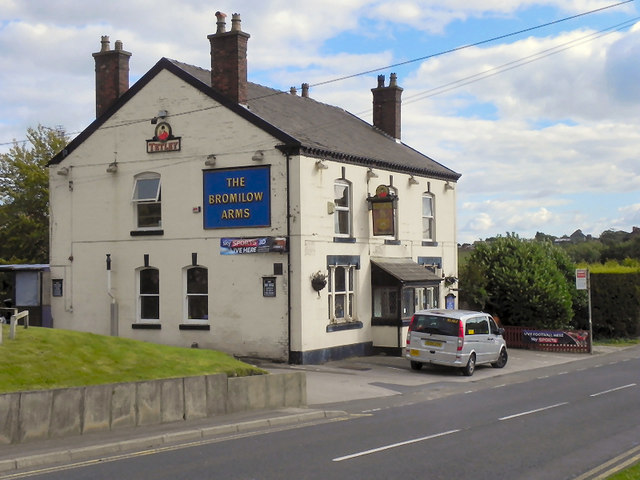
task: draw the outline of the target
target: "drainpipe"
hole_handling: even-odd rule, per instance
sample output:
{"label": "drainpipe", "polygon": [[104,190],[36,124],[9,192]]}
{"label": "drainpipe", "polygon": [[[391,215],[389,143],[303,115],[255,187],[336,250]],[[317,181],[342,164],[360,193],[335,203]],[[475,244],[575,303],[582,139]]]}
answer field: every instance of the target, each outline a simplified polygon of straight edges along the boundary
{"label": "drainpipe", "polygon": [[291,187],[290,172],[291,155],[287,150],[286,155],[286,175],[287,181],[286,204],[286,212],[287,216],[286,220],[287,236],[287,281],[288,285],[287,300],[288,332],[288,363],[292,364],[292,344],[291,340],[292,330],[292,317],[291,294],[291,222],[291,202],[290,191]]}
{"label": "drainpipe", "polygon": [[118,336],[118,306],[117,301],[112,291],[111,282],[111,254],[106,254],[107,282],[107,293],[111,299],[110,308],[110,336]]}

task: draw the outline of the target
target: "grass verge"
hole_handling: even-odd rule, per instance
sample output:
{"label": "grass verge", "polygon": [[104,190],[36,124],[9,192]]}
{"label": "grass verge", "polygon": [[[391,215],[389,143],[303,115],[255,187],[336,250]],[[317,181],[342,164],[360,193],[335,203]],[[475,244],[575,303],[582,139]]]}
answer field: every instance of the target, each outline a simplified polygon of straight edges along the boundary
{"label": "grass verge", "polygon": [[636,480],[640,479],[640,463],[630,467],[611,476],[607,477],[607,480]]}
{"label": "grass verge", "polygon": [[116,337],[105,336],[73,331],[33,327],[26,329],[20,326],[16,328],[16,339],[9,340],[9,327],[3,324],[3,342],[0,346],[0,393],[70,387],[111,383],[182,377],[221,373],[231,376],[245,376],[263,374],[268,372],[237,360],[228,354],[212,350],[172,347]]}

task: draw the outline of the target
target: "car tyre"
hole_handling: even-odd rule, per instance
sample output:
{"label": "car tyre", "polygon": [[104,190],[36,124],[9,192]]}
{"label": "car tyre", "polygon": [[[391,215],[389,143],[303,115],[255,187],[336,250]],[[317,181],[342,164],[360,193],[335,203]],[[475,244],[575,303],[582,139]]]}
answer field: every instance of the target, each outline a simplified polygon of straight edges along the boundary
{"label": "car tyre", "polygon": [[413,370],[421,370],[421,369],[423,365],[421,362],[413,361],[410,362],[411,368]]}
{"label": "car tyre", "polygon": [[466,366],[462,368],[461,369],[463,375],[468,376],[472,376],[475,370],[476,360],[475,354],[473,352],[470,356]]}
{"label": "car tyre", "polygon": [[499,356],[496,362],[494,362],[491,364],[493,368],[502,368],[507,364],[508,358],[508,354],[505,348],[502,348],[500,352]]}

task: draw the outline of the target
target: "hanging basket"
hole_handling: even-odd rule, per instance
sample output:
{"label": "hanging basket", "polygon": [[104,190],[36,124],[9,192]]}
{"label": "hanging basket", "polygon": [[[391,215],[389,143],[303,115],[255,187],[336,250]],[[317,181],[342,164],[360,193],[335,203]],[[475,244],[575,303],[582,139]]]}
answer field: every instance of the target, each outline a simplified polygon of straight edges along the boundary
{"label": "hanging basket", "polygon": [[327,283],[327,276],[319,271],[312,275],[311,280],[311,284],[314,291],[319,292],[323,289],[324,289]]}

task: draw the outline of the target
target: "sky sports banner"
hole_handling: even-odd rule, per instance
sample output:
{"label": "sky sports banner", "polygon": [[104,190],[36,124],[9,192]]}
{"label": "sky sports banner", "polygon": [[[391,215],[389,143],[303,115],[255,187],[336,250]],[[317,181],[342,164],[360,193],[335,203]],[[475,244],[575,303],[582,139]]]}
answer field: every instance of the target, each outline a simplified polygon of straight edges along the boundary
{"label": "sky sports banner", "polygon": [[522,332],[525,343],[529,343],[543,345],[586,345],[587,340],[589,335],[587,331],[569,331],[525,330]]}
{"label": "sky sports banner", "polygon": [[287,242],[285,237],[260,237],[258,238],[221,238],[220,243],[220,253],[223,255],[234,255],[245,254],[266,253],[275,252],[282,253],[287,251]]}

